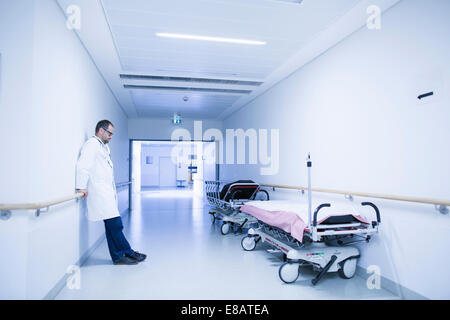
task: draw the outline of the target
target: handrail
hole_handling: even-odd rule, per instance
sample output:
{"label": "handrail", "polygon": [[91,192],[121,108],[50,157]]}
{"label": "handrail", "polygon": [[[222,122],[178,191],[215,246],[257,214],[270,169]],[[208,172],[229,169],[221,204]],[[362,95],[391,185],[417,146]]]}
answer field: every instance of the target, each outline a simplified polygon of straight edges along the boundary
{"label": "handrail", "polygon": [[46,202],[25,203],[21,204],[0,204],[0,210],[4,211],[17,210],[38,210],[44,208],[50,207],[50,206],[66,202],[72,200],[80,198],[84,196],[84,195],[85,194],[80,192],[73,195],[59,198]]}
{"label": "handrail", "polygon": [[[338,194],[359,196],[373,198],[411,202],[420,203],[424,203],[443,206],[450,206],[450,201],[436,199],[426,198],[410,197],[381,194],[346,191],[320,188],[313,188],[310,190],[317,192]],[[46,202],[41,202],[17,204],[0,204],[0,211],[23,210],[38,210],[79,198],[82,198],[85,194],[80,192],[69,196],[59,198]],[[298,190],[308,190],[308,188],[300,186],[274,185],[270,184],[259,184],[264,187]],[[126,182],[115,185],[118,187],[131,184],[133,182]]]}
{"label": "handrail", "polygon": [[116,184],[116,188],[118,188],[128,185],[132,184],[132,181],[128,181],[126,182],[118,183]]}
{"label": "handrail", "polygon": [[[359,196],[373,198],[378,198],[392,200],[411,202],[432,204],[437,205],[446,206],[450,206],[450,201],[438,199],[425,198],[398,196],[382,194],[368,193],[357,192],[337,190],[328,189],[320,188],[312,188],[311,190],[316,192],[329,193],[333,193],[338,194]],[[273,188],[291,189],[298,190],[308,190],[308,188],[299,186],[276,185],[266,184],[261,184],[261,186]]]}
{"label": "handrail", "polygon": [[[55,199],[50,201],[44,202],[23,203],[13,204],[0,204],[0,211],[23,210],[38,210],[62,203],[72,200],[82,198],[84,195],[84,193],[80,192],[73,195],[63,197]],[[133,182],[125,182],[116,184],[116,188],[131,184]]]}

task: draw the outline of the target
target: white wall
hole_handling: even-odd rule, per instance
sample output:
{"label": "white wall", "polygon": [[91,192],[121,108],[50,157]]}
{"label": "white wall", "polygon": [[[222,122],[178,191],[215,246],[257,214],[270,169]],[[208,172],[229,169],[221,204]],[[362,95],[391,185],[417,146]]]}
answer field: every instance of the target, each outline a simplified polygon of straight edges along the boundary
{"label": "white wall", "polygon": [[[442,199],[449,201],[450,181],[450,148],[448,143],[450,136],[449,82],[450,22],[448,18],[450,3],[445,0],[428,1],[410,0],[402,1],[384,14],[381,21],[381,30],[361,29],[281,82],[224,121],[224,128],[280,129],[280,169],[277,175],[263,176],[259,174],[259,165],[221,165],[221,179],[252,178],[261,182],[290,185],[307,185],[305,159],[310,151],[313,161],[313,187]],[[405,203],[372,199],[381,209],[383,223],[381,232],[372,243],[364,246],[360,265],[365,268],[372,264],[380,266],[383,276],[423,296],[434,299],[450,299],[450,272],[448,268],[450,258],[445,254],[450,246],[450,216],[443,216],[430,205]],[[420,103],[416,96],[433,90],[435,96]],[[340,199],[330,195],[326,198]]]}
{"label": "white wall", "polygon": [[[0,151],[0,203],[11,202],[17,202],[31,200],[28,185],[28,180],[30,175],[29,162],[29,149],[32,144],[30,133],[25,130],[16,130],[22,124],[26,127],[32,122],[31,114],[23,111],[32,103],[31,75],[32,63],[32,30],[34,21],[33,8],[27,0],[12,1],[0,0],[0,7]],[[4,299],[25,296],[26,288],[25,274],[26,270],[26,260],[27,236],[26,230],[27,222],[26,216],[21,214],[8,221],[0,221],[0,253],[2,257],[8,258],[9,263],[0,263],[0,299]],[[14,33],[10,30],[14,24]]]}
{"label": "white wall", "polygon": [[[175,145],[172,146],[162,147],[142,146],[141,152],[141,186],[146,187],[155,187],[159,186],[160,180],[160,157],[171,157],[172,150]],[[153,157],[153,164],[146,164],[146,159],[147,155]],[[173,186],[176,186],[176,181],[173,181]],[[178,172],[178,166],[177,169]]]}
{"label": "white wall", "polygon": [[[159,155],[160,154],[156,155],[156,148],[146,147],[148,146],[141,146],[141,187],[154,187],[159,186]],[[146,164],[146,156],[154,158],[151,164]],[[170,149],[166,152],[170,155]]]}
{"label": "white wall", "polygon": [[[164,119],[159,119],[143,118],[141,119],[128,119],[128,135],[130,139],[166,140],[170,140],[173,131],[180,128],[183,128],[189,131],[191,135],[191,139],[194,140],[194,126],[194,121],[202,121],[202,129],[203,135],[207,129],[215,129],[222,130],[224,121],[195,119],[182,119],[182,124],[178,125],[173,125],[170,118]],[[195,139],[196,141],[201,139]]]}
{"label": "white wall", "polygon": [[[94,134],[95,124],[102,119],[109,119],[115,124],[115,134],[110,146],[115,167],[116,182],[128,181],[128,124],[125,115],[74,32],[66,28],[66,20],[60,7],[52,0],[12,1],[0,0],[0,51],[2,58],[0,116],[0,149],[2,153],[0,169],[2,178],[0,197],[0,203],[43,201],[72,194],[75,187],[75,166],[80,149],[85,140]],[[5,299],[42,299],[63,278],[68,267],[77,263],[93,244],[104,235],[103,224],[88,222],[84,213],[84,201],[78,203],[74,201],[51,208],[49,212],[35,218],[32,213],[15,212],[12,219],[0,222],[1,233],[0,250],[1,257],[8,257],[8,263],[0,265],[0,298]],[[119,209],[124,210],[127,206],[127,189],[119,192]]]}

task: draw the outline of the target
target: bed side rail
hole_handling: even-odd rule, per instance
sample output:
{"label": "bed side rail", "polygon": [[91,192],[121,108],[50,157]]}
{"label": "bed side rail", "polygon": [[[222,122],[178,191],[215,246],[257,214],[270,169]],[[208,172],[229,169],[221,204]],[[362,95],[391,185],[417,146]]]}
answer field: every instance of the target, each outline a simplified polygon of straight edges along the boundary
{"label": "bed side rail", "polygon": [[322,208],[327,207],[331,207],[331,204],[327,203],[325,203],[320,205],[319,205],[314,212],[313,221],[313,225],[311,226],[316,227],[317,225],[317,217],[318,213]]}
{"label": "bed side rail", "polygon": [[[249,200],[253,199],[260,188],[260,185],[257,183],[234,183],[229,186],[229,188],[224,196],[224,199],[230,198],[230,200]],[[242,199],[236,198],[236,194],[238,197],[242,190],[237,189],[240,187],[247,188],[251,189],[253,187],[254,189],[251,195]]]}
{"label": "bed side rail", "polygon": [[[314,241],[319,241],[322,236],[336,235],[365,234],[371,234],[377,232],[378,228],[377,227],[381,222],[380,214],[379,210],[376,205],[370,202],[364,202],[360,204],[363,206],[370,206],[376,211],[377,221],[372,221],[372,228],[363,227],[361,223],[342,224],[330,226],[317,225],[317,217],[320,210],[326,207],[331,207],[330,203],[325,203],[320,205],[315,209],[313,218],[313,222],[311,228],[311,234]],[[325,229],[319,232],[318,229]]]}
{"label": "bed side rail", "polygon": [[[381,223],[381,219],[379,210],[376,205],[370,202],[364,202],[360,204],[363,206],[368,206],[372,207],[375,210],[377,218],[377,222],[376,225],[379,225]],[[375,228],[375,224],[373,221],[372,224]]]}

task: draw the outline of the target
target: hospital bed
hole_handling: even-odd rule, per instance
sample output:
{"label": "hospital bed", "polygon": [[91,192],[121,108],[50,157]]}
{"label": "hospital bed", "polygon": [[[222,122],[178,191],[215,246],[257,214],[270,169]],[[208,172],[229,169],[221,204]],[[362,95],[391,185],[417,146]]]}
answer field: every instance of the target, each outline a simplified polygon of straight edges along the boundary
{"label": "hospital bed", "polygon": [[[280,267],[278,273],[281,280],[286,283],[292,283],[296,281],[300,274],[301,267],[311,267],[319,273],[312,281],[312,285],[316,285],[326,272],[338,272],[341,277],[348,279],[354,276],[358,259],[360,255],[359,248],[350,245],[357,242],[369,242],[372,235],[378,232],[378,228],[381,222],[379,209],[372,202],[363,202],[359,208],[352,205],[331,205],[330,203],[312,202],[311,195],[311,180],[310,175],[311,161],[308,155],[308,201],[291,201],[279,200],[262,202],[258,201],[248,202],[240,208],[241,211],[257,219],[257,226],[249,229],[247,235],[241,241],[242,248],[247,251],[253,251],[259,241],[266,243],[275,251],[282,252],[284,262]],[[369,219],[360,213],[364,207],[370,208],[369,212],[373,219]],[[311,208],[315,208],[314,213]]]}
{"label": "hospital bed", "polygon": [[239,210],[242,205],[249,201],[257,199],[264,200],[269,200],[269,195],[267,191],[261,189],[260,185],[251,180],[239,180],[234,182],[214,181],[205,181],[205,192],[207,200],[211,208],[209,212],[213,224],[217,221],[222,221],[221,230],[222,236],[227,234],[236,227],[240,231],[257,222],[257,219]]}

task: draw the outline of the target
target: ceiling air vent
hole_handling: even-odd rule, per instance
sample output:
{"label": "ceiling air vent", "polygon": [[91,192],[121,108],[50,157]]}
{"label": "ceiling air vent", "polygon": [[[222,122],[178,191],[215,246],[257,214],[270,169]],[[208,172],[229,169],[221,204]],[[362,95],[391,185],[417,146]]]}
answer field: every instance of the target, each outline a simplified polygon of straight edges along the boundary
{"label": "ceiling air vent", "polygon": [[201,78],[183,77],[163,76],[139,75],[121,74],[120,77],[121,79],[134,80],[139,80],[162,81],[167,81],[193,83],[200,83],[217,84],[232,85],[255,86],[260,86],[263,82],[254,81],[236,80],[221,79]]}
{"label": "ceiling air vent", "polygon": [[125,90],[126,89],[143,89],[152,90],[175,91],[197,92],[208,93],[217,93],[240,94],[249,94],[253,91],[249,90],[226,89],[212,88],[204,88],[182,87],[175,87],[161,86],[139,85],[124,85]]}

